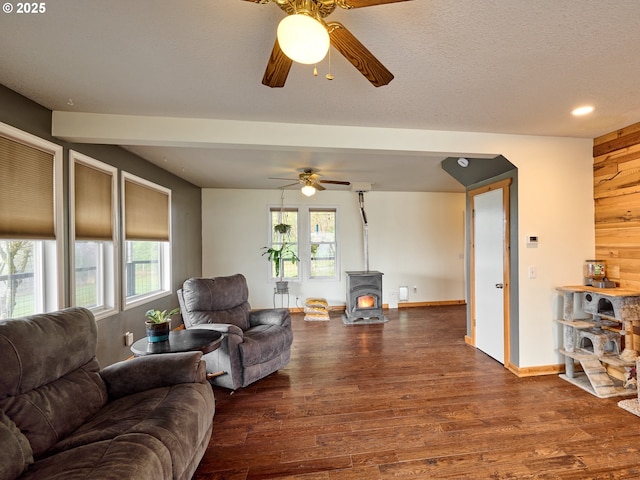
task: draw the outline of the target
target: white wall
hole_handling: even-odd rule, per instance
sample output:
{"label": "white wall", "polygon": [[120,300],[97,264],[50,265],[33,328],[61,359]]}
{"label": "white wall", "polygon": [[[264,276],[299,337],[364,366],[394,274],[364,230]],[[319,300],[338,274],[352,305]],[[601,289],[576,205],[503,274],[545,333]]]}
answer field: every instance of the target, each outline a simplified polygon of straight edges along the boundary
{"label": "white wall", "polygon": [[[561,336],[559,327],[554,321],[558,286],[578,284],[582,281],[581,270],[584,259],[593,257],[595,248],[592,166],[592,140],[585,139],[438,131],[427,131],[358,127],[322,126],[324,134],[319,135],[316,126],[308,126],[309,136],[313,130],[315,142],[334,148],[367,148],[421,152],[453,152],[465,156],[502,154],[518,168],[518,238],[519,260],[516,267],[519,273],[519,368],[538,367],[561,364],[563,360],[557,352]],[[225,274],[245,268],[251,275],[253,295],[262,295],[254,300],[255,306],[268,304],[268,295],[263,282],[257,283],[262,258],[247,253],[259,249],[265,238],[251,238],[252,231],[265,231],[264,203],[277,203],[277,199],[265,199],[266,192],[251,192],[244,196],[237,194],[238,206],[234,205],[235,194],[205,190],[203,194],[203,273],[208,274]],[[395,245],[395,239],[389,239],[390,231],[386,230],[371,236],[371,267],[385,272],[385,283],[392,287],[406,282],[412,287],[412,277],[420,280],[416,271],[406,267],[408,261],[389,261],[395,253],[393,247],[383,249],[380,245]],[[407,214],[400,224],[395,217],[396,213],[405,212],[401,194],[388,194],[394,208],[386,205],[382,192],[371,192],[366,199],[370,211],[386,211],[385,219],[399,226],[397,238],[414,237],[418,234],[410,229],[414,218]],[[211,223],[216,213],[226,206],[245,215],[241,224],[230,228],[237,229],[237,238],[232,242]],[[417,301],[436,298],[427,296],[441,287],[436,278],[455,284],[458,280],[449,277],[446,269],[439,265],[429,283],[424,276],[418,287],[418,297],[410,299]],[[267,144],[289,145],[307,141],[307,137],[298,135],[304,126],[292,130],[273,124]],[[343,296],[342,284],[333,287],[321,287],[298,292],[301,296],[322,293],[334,302]],[[528,234],[539,235],[539,247],[534,249],[525,247]],[[537,279],[527,279],[529,265],[537,266]],[[458,266],[456,255],[459,249],[456,243],[450,253],[455,262],[453,270]],[[440,299],[450,299],[453,289],[439,295]],[[421,264],[418,270],[423,276],[431,268]],[[424,253],[416,243],[410,253]],[[375,216],[371,219],[372,229],[378,228]],[[343,203],[336,196],[326,202]],[[211,249],[219,247],[221,251],[214,255]],[[344,263],[343,269],[352,268],[351,264]],[[248,224],[259,228],[245,228]],[[242,252],[235,255],[226,252]]]}
{"label": "white wall", "polygon": [[[388,303],[397,292],[400,285],[410,286],[409,302],[464,300],[464,229],[465,195],[449,193],[401,193],[372,191],[365,194],[365,205],[369,226],[369,269],[383,272],[383,302]],[[279,206],[280,190],[267,190],[204,189],[202,193],[203,228],[203,276],[216,276],[243,273],[248,279],[252,308],[266,308],[273,305],[273,284],[269,282],[269,264],[261,254],[261,247],[267,244],[269,236],[268,223],[268,208]],[[337,207],[338,216],[337,235],[340,264],[340,277],[338,281],[304,279],[300,282],[290,282],[291,306],[295,306],[296,295],[300,298],[300,307],[306,297],[324,297],[333,305],[344,305],[346,296],[345,271],[364,270],[363,231],[356,192],[324,190],[312,197],[305,197],[296,189],[286,191],[285,206]]]}
{"label": "white wall", "polygon": [[[196,119],[137,117],[69,112],[53,112],[53,134],[59,137],[83,141],[129,145],[224,146],[231,148],[246,146],[257,149],[284,148],[393,151],[445,153],[449,156],[503,155],[518,168],[518,188],[519,310],[519,368],[560,364],[562,360],[557,352],[560,337],[558,325],[554,322],[556,287],[582,282],[581,269],[584,259],[594,257],[595,236],[592,174],[592,139],[585,139],[370,127]],[[265,231],[264,192],[252,192],[237,200],[240,205],[233,205],[234,195],[216,197],[205,191],[203,195],[204,248],[203,272],[221,274],[247,268],[246,272],[259,273],[261,257],[250,255],[265,240],[253,238],[256,231]],[[228,206],[216,204],[217,199],[228,204],[229,211],[237,211],[247,216],[239,220],[221,216],[234,222],[225,228],[238,232],[233,241],[211,224],[216,212]],[[379,241],[387,246],[386,231],[372,240],[372,257],[380,255]],[[526,249],[527,234],[540,235],[540,243],[537,249]],[[332,299],[341,298],[341,286],[333,289],[318,287]],[[441,284],[434,281],[425,286],[419,285],[418,294],[423,295]],[[388,269],[386,281],[393,286],[406,280],[401,276],[395,278]],[[526,278],[529,264],[537,267],[538,277],[533,280]],[[254,296],[265,286],[261,283],[253,283]],[[439,278],[447,278],[442,267],[434,274]],[[386,257],[379,260],[381,272],[387,265]],[[266,303],[265,297],[254,300],[257,305]],[[377,201],[376,192],[371,192],[371,202]],[[402,229],[410,228],[411,223],[402,223]],[[394,255],[391,250],[384,250],[384,255]],[[423,264],[419,272],[430,271]],[[407,271],[408,283],[412,274]],[[569,117],[566,121],[580,121]],[[416,246],[411,253],[421,250]]]}
{"label": "white wall", "polygon": [[[563,359],[556,351],[561,345],[561,326],[554,321],[558,296],[557,287],[565,285],[578,285],[582,283],[582,266],[585,259],[594,257],[595,249],[592,141],[586,141],[580,146],[559,140],[555,143],[550,138],[547,145],[532,145],[520,152],[506,157],[519,167],[519,228],[520,336],[520,367],[527,367],[558,364],[563,363]],[[539,244],[537,248],[526,248],[526,235],[539,235]],[[528,267],[532,265],[537,267],[537,279],[528,279]]]}

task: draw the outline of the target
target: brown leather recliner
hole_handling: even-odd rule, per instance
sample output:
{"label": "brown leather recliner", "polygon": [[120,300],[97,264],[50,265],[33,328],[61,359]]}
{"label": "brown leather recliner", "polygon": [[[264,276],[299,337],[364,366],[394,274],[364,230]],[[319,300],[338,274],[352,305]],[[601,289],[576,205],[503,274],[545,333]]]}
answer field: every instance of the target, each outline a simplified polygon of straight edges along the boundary
{"label": "brown leather recliner", "polygon": [[191,278],[185,281],[182,288],[177,293],[185,328],[213,329],[224,334],[224,340],[218,349],[203,356],[209,374],[219,374],[210,380],[216,385],[234,390],[248,385],[286,366],[290,360],[290,351],[293,339],[290,314],[288,309],[266,309],[252,311],[248,299],[248,288],[246,279],[241,273],[231,276],[207,278]]}

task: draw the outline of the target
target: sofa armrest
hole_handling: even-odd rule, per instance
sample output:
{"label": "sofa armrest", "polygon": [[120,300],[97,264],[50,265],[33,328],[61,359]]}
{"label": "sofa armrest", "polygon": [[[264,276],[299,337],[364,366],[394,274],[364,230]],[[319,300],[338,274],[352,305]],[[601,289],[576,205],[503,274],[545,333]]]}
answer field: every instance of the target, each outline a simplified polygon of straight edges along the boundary
{"label": "sofa armrest", "polygon": [[289,310],[285,308],[280,308],[278,309],[271,309],[255,310],[250,312],[249,322],[251,327],[259,325],[275,325],[286,326],[291,323],[291,319]]}
{"label": "sofa armrest", "polygon": [[234,334],[239,336],[242,338],[244,334],[243,330],[239,327],[232,324],[227,324],[211,323],[209,324],[197,324],[188,328],[191,329],[203,329],[216,331],[225,334]]}
{"label": "sofa armrest", "polygon": [[184,383],[201,383],[206,382],[206,364],[201,360],[202,352],[184,352],[180,353],[174,353],[150,355],[119,362],[102,369],[100,374],[106,385],[107,391],[110,399],[114,399],[155,388],[164,387]]}

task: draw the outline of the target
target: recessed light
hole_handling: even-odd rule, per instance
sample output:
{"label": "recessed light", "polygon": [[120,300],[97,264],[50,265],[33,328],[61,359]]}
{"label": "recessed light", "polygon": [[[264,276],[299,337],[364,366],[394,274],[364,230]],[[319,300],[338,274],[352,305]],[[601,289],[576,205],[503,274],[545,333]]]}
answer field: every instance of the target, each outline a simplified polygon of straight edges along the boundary
{"label": "recessed light", "polygon": [[594,107],[589,105],[585,106],[582,106],[575,109],[570,113],[575,116],[580,116],[589,114],[593,112],[594,111]]}

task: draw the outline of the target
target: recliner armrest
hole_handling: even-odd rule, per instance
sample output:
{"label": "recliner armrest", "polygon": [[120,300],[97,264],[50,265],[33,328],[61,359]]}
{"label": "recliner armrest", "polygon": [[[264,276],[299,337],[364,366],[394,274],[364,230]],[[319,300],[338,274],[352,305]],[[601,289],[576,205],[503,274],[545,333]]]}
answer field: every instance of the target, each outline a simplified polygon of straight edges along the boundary
{"label": "recliner armrest", "polygon": [[189,329],[200,329],[211,330],[216,331],[221,333],[234,334],[243,337],[244,333],[242,329],[236,325],[230,324],[210,323],[212,324],[197,324],[190,327]]}
{"label": "recliner armrest", "polygon": [[99,372],[106,385],[108,395],[110,399],[114,399],[155,388],[170,386],[183,383],[201,383],[206,382],[206,363],[201,360],[202,352],[184,352],[180,353],[173,353],[149,355],[119,362],[104,368]]}
{"label": "recliner armrest", "polygon": [[285,326],[290,325],[291,319],[289,310],[285,308],[281,308],[279,309],[269,309],[255,310],[250,312],[249,322],[251,327],[259,325],[276,325]]}

